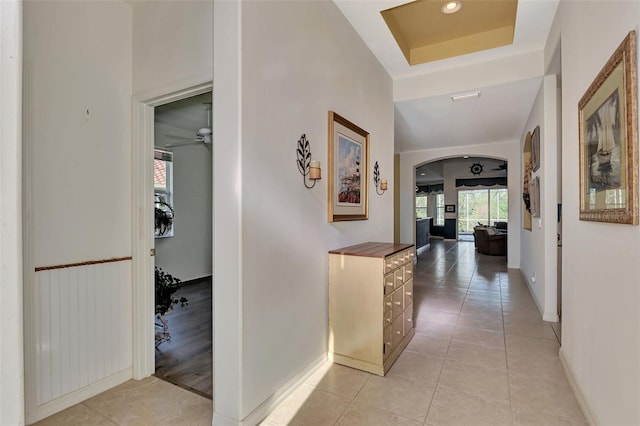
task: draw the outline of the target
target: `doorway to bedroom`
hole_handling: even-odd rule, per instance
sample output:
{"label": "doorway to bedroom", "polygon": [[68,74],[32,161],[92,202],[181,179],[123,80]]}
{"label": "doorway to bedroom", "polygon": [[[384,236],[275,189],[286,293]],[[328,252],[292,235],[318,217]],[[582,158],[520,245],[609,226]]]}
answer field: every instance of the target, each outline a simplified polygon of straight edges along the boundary
{"label": "doorway to bedroom", "polygon": [[[154,238],[155,258],[155,376],[212,399],[213,393],[212,316],[212,139],[211,116],[212,93],[209,92],[154,107],[154,205],[155,217]],[[178,279],[179,290],[166,296],[176,283],[174,278]]]}

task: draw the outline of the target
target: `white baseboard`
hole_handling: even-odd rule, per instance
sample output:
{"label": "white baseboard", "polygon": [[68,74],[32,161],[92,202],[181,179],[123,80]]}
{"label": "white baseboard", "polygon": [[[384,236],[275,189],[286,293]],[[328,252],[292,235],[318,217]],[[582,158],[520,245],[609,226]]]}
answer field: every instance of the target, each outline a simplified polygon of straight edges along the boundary
{"label": "white baseboard", "polygon": [[542,307],[537,299],[534,291],[532,285],[527,277],[526,277],[521,269],[519,269],[522,278],[526,284],[530,294],[543,320],[549,322],[559,322],[559,317],[557,312],[549,313],[545,312],[543,307]]}
{"label": "white baseboard", "polygon": [[132,367],[120,372],[58,398],[36,407],[34,411],[34,419],[28,423],[34,423],[59,412],[65,409],[84,401],[96,395],[106,391],[118,385],[123,383],[132,378]]}
{"label": "white baseboard", "polygon": [[521,268],[520,270],[520,274],[527,286],[527,288],[541,316],[543,316],[543,310],[539,304],[534,291],[532,287],[532,285],[528,278],[522,270]]}
{"label": "white baseboard", "polygon": [[301,385],[318,369],[327,362],[327,354],[323,354],[311,363],[279,389],[269,397],[246,417],[241,421],[236,421],[218,413],[214,412],[212,425],[216,426],[253,426],[257,425],[262,421],[283,401],[296,389]]}
{"label": "white baseboard", "polygon": [[597,421],[596,416],[590,408],[588,404],[584,395],[576,382],[574,374],[567,361],[562,346],[559,352],[559,357],[569,383],[588,423],[591,426],[596,426],[602,424]]}

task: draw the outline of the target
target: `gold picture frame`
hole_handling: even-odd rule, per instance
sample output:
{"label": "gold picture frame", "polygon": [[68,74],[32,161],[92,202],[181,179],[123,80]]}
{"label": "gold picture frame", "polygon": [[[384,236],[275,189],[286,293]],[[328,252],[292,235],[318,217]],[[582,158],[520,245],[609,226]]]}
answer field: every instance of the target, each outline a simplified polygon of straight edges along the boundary
{"label": "gold picture frame", "polygon": [[636,42],[635,31],[631,31],[612,55],[585,93],[579,102],[580,209],[580,220],[638,225],[638,158],[636,64]]}
{"label": "gold picture frame", "polygon": [[369,154],[369,133],[333,111],[329,111],[329,159],[328,222],[368,220],[368,176]]}

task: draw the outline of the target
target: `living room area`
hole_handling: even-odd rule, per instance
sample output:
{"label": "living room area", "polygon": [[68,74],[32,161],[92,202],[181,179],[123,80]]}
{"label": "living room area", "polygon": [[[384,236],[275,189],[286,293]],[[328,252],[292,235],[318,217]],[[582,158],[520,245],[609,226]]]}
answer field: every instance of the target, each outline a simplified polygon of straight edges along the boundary
{"label": "living room area", "polygon": [[493,158],[464,156],[430,162],[416,167],[415,171],[416,187],[415,200],[416,222],[416,244],[418,249],[427,246],[431,238],[448,240],[473,241],[479,253],[496,256],[506,256],[509,212],[507,181],[507,161]]}

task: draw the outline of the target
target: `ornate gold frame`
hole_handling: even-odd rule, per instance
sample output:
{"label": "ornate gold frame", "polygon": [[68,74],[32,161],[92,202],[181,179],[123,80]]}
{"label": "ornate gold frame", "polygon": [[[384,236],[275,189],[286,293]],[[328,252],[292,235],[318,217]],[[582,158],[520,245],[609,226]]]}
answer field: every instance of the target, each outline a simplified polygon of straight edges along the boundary
{"label": "ornate gold frame", "polygon": [[[328,174],[329,178],[328,189],[328,222],[366,220],[368,219],[368,180],[369,176],[368,172],[369,162],[369,133],[333,111],[329,111],[329,125]],[[360,206],[347,207],[338,205],[337,197],[339,193],[337,189],[339,168],[335,164],[338,153],[338,141],[336,136],[340,130],[349,133],[348,138],[362,145],[363,158],[360,162],[359,172],[360,176]]]}
{"label": "ornate gold frame", "polygon": [[[635,31],[631,31],[615,51],[582,97],[578,105],[579,113],[580,199],[580,220],[638,225],[638,160],[636,42]],[[593,148],[599,143],[592,138],[604,133],[603,126],[599,126],[605,111],[609,112],[612,104],[617,108],[614,122],[617,126],[611,125],[611,139],[615,140],[614,133],[618,133],[618,139],[611,149]],[[610,154],[618,150],[616,163],[611,159],[599,160],[599,150]],[[586,128],[592,122],[592,133]],[[625,205],[620,206],[622,198]]]}

